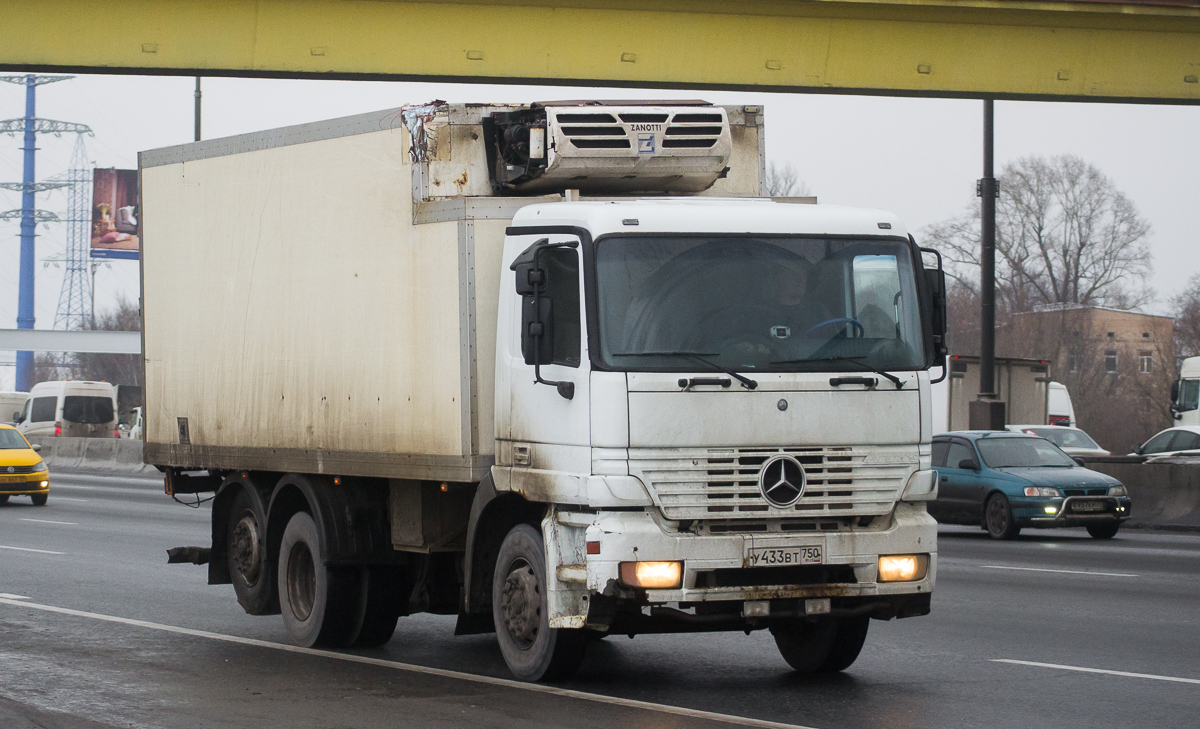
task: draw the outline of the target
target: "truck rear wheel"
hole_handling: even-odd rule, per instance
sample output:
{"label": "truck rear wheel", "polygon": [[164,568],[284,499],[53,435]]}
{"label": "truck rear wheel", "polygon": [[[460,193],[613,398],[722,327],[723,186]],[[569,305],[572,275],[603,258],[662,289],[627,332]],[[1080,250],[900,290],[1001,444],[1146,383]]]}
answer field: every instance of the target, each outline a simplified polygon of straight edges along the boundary
{"label": "truck rear wheel", "polygon": [[585,630],[579,629],[553,629],[549,627],[546,599],[546,568],[542,536],[533,526],[522,524],[513,528],[501,544],[493,577],[493,616],[501,652],[509,668],[518,679],[529,681],[551,681],[567,679],[574,674],[582,661],[587,642]]}
{"label": "truck rear wheel", "polygon": [[270,614],[278,609],[276,581],[273,566],[268,558],[265,535],[265,517],[256,506],[255,501],[245,490],[239,490],[230,507],[225,534],[226,563],[238,602],[247,613],[254,615]]}
{"label": "truck rear wheel", "polygon": [[405,591],[409,587],[404,571],[398,567],[362,567],[359,618],[355,627],[347,637],[354,647],[378,647],[387,643],[393,636],[399,618],[407,606],[408,596]]}
{"label": "truck rear wheel", "polygon": [[319,531],[311,515],[305,512],[299,512],[291,517],[283,533],[277,572],[279,601],[286,630],[294,643],[305,647],[320,646],[341,647],[357,636],[348,635],[359,627],[355,613],[359,603],[360,568],[338,569],[325,566],[325,556],[322,552]]}
{"label": "truck rear wheel", "polygon": [[844,670],[854,663],[861,651],[868,631],[869,617],[856,617],[843,619],[814,622],[795,620],[772,626],[771,631],[782,656],[792,668],[799,672],[814,673],[832,673]]}

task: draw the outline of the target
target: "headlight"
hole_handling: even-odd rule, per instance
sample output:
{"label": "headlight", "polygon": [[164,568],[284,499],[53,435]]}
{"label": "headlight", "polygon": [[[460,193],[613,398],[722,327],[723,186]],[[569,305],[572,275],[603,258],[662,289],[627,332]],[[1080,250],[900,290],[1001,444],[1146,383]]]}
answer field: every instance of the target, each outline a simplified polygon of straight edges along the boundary
{"label": "headlight", "polygon": [[640,561],[636,562],[622,562],[619,566],[619,573],[621,582],[628,586],[655,589],[670,589],[679,587],[681,583],[682,567],[680,562]]}
{"label": "headlight", "polygon": [[1026,487],[1024,490],[1024,495],[1028,497],[1059,497],[1062,495],[1057,488],[1047,487]]}
{"label": "headlight", "polygon": [[1127,489],[1123,485],[1117,484],[1119,485],[1110,486],[1108,490],[1108,496],[1127,496]]}
{"label": "headlight", "polygon": [[923,579],[928,569],[929,557],[926,553],[916,555],[892,555],[880,556],[878,564],[878,581],[883,582],[905,582]]}

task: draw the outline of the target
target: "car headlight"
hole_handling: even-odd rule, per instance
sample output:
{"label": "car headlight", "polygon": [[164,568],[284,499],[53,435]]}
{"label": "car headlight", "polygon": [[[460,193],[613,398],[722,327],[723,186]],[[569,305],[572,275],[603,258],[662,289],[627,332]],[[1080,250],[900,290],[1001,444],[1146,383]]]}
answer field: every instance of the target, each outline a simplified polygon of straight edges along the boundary
{"label": "car headlight", "polygon": [[1118,484],[1119,485],[1110,486],[1108,489],[1108,495],[1121,497],[1122,496],[1127,496],[1127,490],[1125,486]]}
{"label": "car headlight", "polygon": [[34,472],[39,472],[47,469],[44,464],[44,460],[40,459],[31,467],[34,469]]}
{"label": "car headlight", "polygon": [[1028,497],[1059,497],[1062,495],[1057,488],[1049,487],[1024,487],[1024,495]]}

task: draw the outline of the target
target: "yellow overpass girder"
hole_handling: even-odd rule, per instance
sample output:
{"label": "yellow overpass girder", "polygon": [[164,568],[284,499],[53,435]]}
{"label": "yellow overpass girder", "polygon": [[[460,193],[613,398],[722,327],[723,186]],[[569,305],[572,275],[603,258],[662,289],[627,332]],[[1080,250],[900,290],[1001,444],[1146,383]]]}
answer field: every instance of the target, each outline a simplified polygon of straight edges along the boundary
{"label": "yellow overpass girder", "polygon": [[289,77],[359,78],[861,93],[899,95],[1200,103],[1200,0],[1160,0],[1173,5],[1093,2],[1026,2],[1022,0],[694,0],[462,0],[458,2],[383,0],[0,0],[0,69]]}

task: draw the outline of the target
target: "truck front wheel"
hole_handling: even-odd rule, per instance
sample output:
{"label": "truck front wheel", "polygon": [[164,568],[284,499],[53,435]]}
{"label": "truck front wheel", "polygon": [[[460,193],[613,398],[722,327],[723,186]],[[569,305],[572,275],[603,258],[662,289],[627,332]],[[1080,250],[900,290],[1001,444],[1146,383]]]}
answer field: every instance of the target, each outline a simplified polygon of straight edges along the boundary
{"label": "truck front wheel", "polygon": [[795,620],[773,625],[771,631],[782,656],[795,671],[811,673],[832,673],[844,670],[854,663],[864,644],[869,625],[868,616],[816,622]]}
{"label": "truck front wheel", "polygon": [[303,646],[343,646],[358,627],[355,617],[361,578],[360,569],[344,570],[327,567],[321,549],[319,530],[311,515],[305,512],[299,512],[291,517],[283,533],[277,572],[279,601],[286,630],[294,643]]}
{"label": "truck front wheel", "polygon": [[548,606],[546,600],[547,575],[542,536],[534,527],[522,524],[513,528],[501,544],[493,577],[493,617],[502,654],[509,668],[518,679],[529,681],[550,681],[568,679],[578,668],[582,661],[587,641],[585,631],[580,629],[553,629],[548,626]]}

